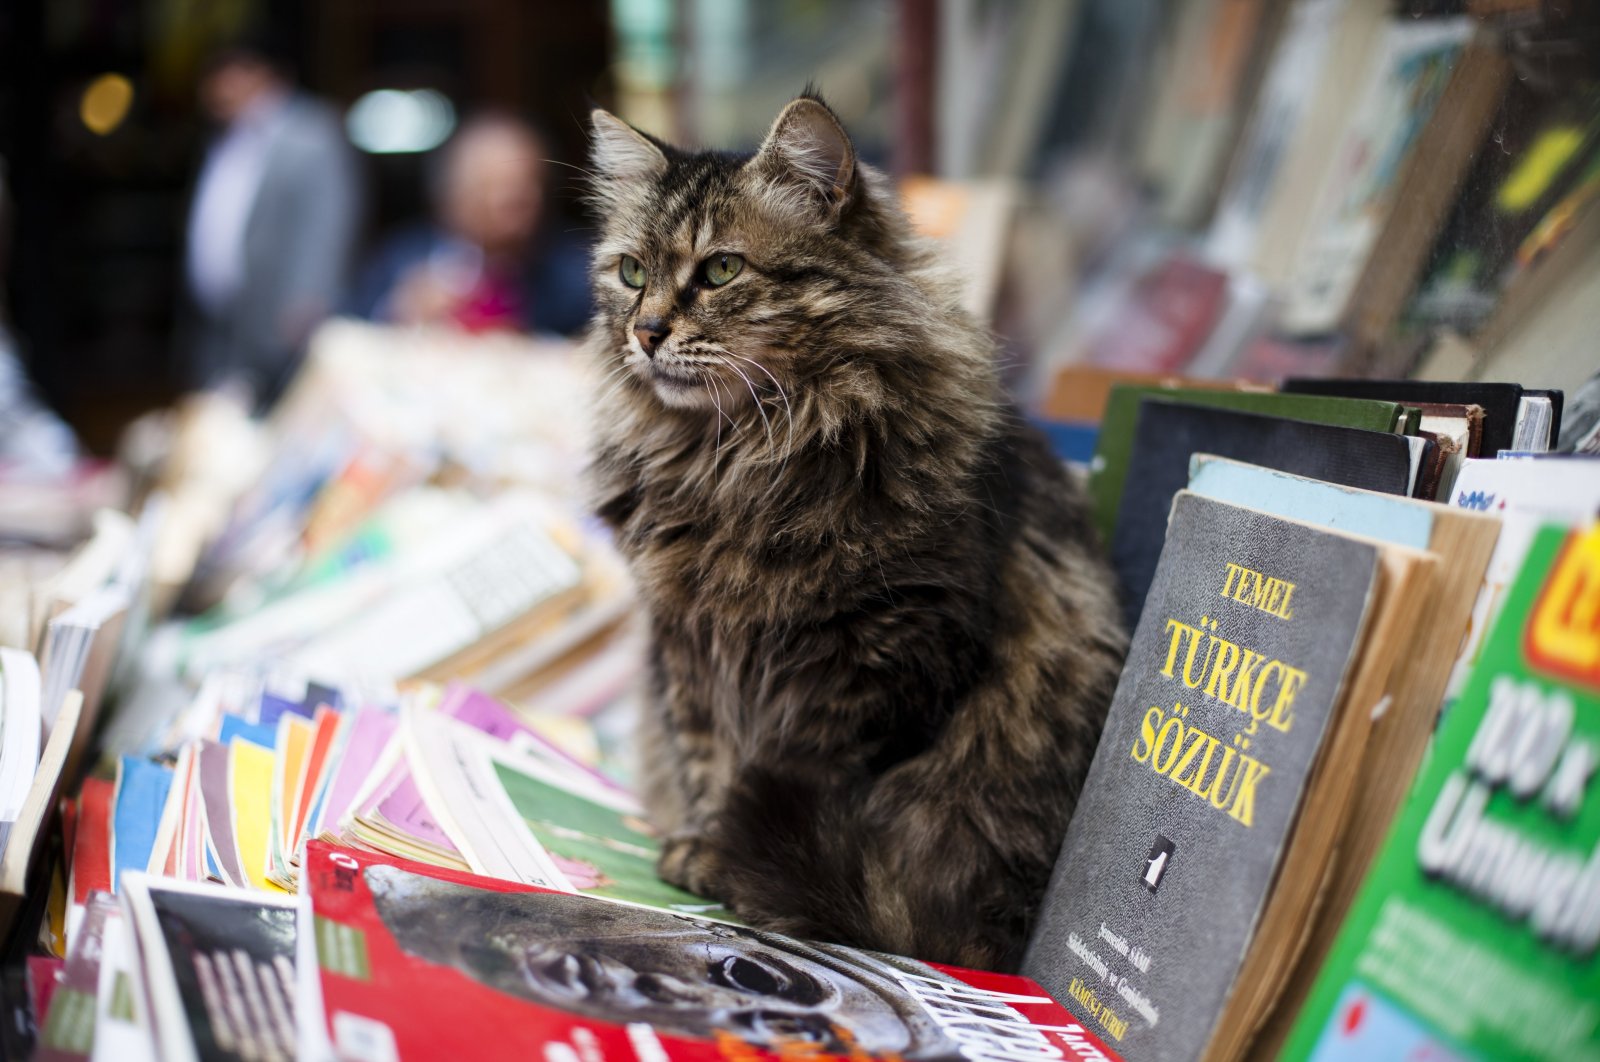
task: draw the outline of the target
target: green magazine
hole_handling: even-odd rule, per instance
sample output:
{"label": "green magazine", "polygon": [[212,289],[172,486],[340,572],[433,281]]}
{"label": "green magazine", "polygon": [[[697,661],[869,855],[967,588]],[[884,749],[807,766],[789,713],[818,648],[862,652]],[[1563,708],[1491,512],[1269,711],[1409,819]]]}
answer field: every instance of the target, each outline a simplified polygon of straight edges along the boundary
{"label": "green magazine", "polygon": [[1600,524],[1577,532],[1549,526],[1539,532],[1462,696],[1442,719],[1435,742],[1290,1035],[1283,1058],[1316,1060],[1453,1059],[1600,1060],[1600,782],[1594,781],[1600,760]]}

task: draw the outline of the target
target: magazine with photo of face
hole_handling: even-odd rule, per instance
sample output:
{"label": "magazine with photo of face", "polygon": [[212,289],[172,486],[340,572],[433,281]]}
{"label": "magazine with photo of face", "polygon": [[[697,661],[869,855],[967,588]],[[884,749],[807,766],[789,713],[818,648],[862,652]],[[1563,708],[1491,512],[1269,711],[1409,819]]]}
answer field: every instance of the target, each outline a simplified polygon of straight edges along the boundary
{"label": "magazine with photo of face", "polygon": [[319,981],[326,1040],[338,1057],[389,1061],[428,1058],[639,1060],[897,1059],[918,1062],[1025,1058],[1069,1062],[1117,1056],[1027,978],[957,969],[791,938],[700,918],[448,871],[314,842],[307,848],[305,879]]}

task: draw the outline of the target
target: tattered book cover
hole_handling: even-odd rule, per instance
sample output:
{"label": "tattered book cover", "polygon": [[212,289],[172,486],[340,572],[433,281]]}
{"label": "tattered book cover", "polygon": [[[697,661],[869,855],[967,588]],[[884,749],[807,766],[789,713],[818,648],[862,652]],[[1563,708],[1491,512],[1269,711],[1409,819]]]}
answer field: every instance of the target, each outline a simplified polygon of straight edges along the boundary
{"label": "tattered book cover", "polygon": [[1198,1057],[1232,988],[1364,628],[1378,563],[1377,546],[1181,491],[1174,502],[1164,550],[1084,790],[1068,831],[1023,970],[1127,1057],[1168,1062]]}

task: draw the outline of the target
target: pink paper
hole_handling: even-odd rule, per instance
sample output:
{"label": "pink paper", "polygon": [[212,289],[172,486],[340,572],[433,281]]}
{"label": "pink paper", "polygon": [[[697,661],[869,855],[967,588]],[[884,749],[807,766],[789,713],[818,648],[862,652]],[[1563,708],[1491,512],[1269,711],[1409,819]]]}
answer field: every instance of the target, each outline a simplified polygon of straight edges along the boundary
{"label": "pink paper", "polygon": [[628,793],[627,789],[582,761],[522,722],[495,698],[461,684],[451,683],[447,688],[439,710],[502,741],[508,741],[517,734],[524,735],[526,740],[537,748],[539,755],[577,771],[619,793]]}
{"label": "pink paper", "polygon": [[394,780],[394,785],[382,788],[375,804],[376,810],[393,827],[421,841],[452,853],[459,853],[446,833],[438,826],[409,773],[402,766],[400,776]]}
{"label": "pink paper", "polygon": [[[459,854],[449,837],[440,827],[423,799],[406,763],[402,760],[383,781],[362,813],[374,810],[394,828],[418,840],[446,851]],[[452,684],[438,710],[501,741],[519,733],[532,733],[503,706],[493,698],[466,687]]]}
{"label": "pink paper", "polygon": [[357,712],[351,733],[345,744],[320,817],[320,824],[336,824],[349,811],[364,781],[396,730],[399,720],[392,714],[377,708],[363,707]]}
{"label": "pink paper", "polygon": [[474,689],[453,682],[447,689],[439,711],[502,741],[506,741],[518,733],[528,734],[537,739],[537,735],[519,720],[499,701]]}

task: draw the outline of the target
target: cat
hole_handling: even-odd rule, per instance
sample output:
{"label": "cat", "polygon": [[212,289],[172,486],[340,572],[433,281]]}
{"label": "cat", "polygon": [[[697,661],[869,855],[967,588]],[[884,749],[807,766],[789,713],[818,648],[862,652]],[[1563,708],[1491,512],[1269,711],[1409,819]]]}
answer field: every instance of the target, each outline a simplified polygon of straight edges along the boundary
{"label": "cat", "polygon": [[837,116],[810,90],[786,106],[754,156],[675,149],[599,109],[592,114],[590,198],[601,221],[593,261],[597,306],[586,346],[604,370],[591,472],[597,510],[630,565],[649,624],[649,702],[640,725],[642,798],[664,837],[658,870],[665,881],[727,904],[754,926],[990,970],[1015,968],[1096,744],[1127,641],[1080,490],[1002,394],[991,337],[961,308],[958,286],[910,227],[885,176],[860,160]]}

